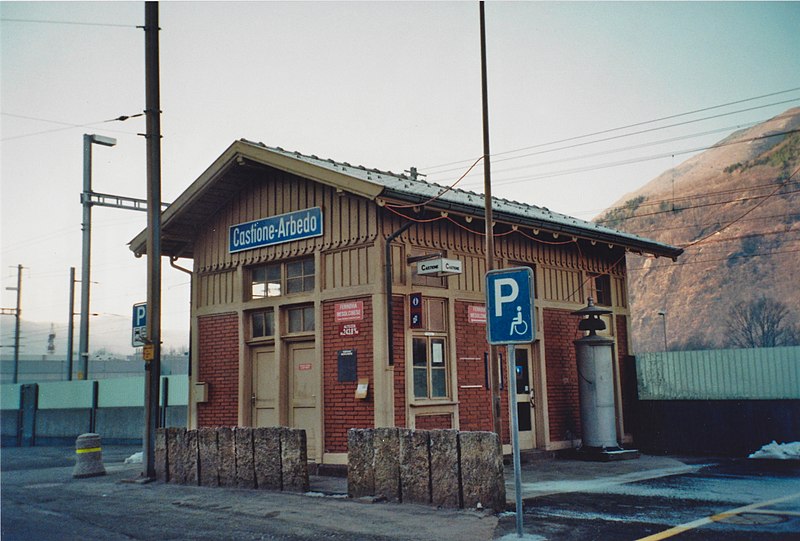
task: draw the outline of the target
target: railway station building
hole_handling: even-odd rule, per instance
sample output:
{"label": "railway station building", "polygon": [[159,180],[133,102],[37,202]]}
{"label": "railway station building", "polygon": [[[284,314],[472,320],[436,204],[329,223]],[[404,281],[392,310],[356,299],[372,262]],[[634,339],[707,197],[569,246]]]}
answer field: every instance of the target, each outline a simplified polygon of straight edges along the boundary
{"label": "railway station building", "polygon": [[[484,195],[435,185],[407,175],[365,168],[240,140],[235,142],[162,213],[162,255],[191,261],[191,367],[188,423],[190,428],[210,426],[288,426],[306,429],[309,461],[346,464],[347,429],[392,426],[425,429],[493,430],[488,363],[500,365],[504,444],[509,442],[508,384],[516,385],[521,449],[557,450],[579,446],[581,434],[574,340],[582,336],[574,311],[586,306],[589,298],[608,310],[605,334],[613,339],[618,441],[628,441],[627,411],[635,395],[635,369],[630,355],[628,303],[625,256],[628,252],[675,259],[682,250],[514,200],[493,199],[496,268],[531,267],[534,278],[536,341],[516,348],[516,374],[508,375],[503,359],[491,359],[486,336]],[[131,250],[139,256],[147,252],[145,230],[131,241]]]}

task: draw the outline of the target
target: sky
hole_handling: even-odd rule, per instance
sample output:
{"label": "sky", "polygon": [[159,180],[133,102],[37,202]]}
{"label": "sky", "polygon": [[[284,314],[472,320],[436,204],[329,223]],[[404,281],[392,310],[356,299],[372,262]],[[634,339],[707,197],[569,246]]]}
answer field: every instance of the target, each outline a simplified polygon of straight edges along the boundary
{"label": "sky", "polygon": [[[653,178],[738,129],[763,121],[800,103],[800,3],[696,2],[487,2],[485,11],[493,194],[589,220]],[[415,167],[431,181],[450,186],[483,154],[478,2],[161,2],[160,63],[162,122],[162,197],[170,203],[234,141],[240,138],[396,173]],[[144,110],[144,2],[0,2],[0,245],[1,307],[15,308],[17,265],[23,265],[22,319],[55,324],[61,334],[69,316],[69,267],[74,267],[80,280],[82,159],[83,133],[116,137],[116,147],[93,146],[93,191],[145,199],[146,193],[144,117],[113,121]],[[91,313],[96,330],[89,342],[130,354],[131,305],[146,299],[146,259],[135,259],[126,244],[146,226],[144,212],[97,207],[93,208]],[[166,348],[188,344],[189,279],[163,262],[162,324]],[[482,193],[483,168],[478,165],[457,186]],[[45,353],[46,335],[22,337],[27,353]],[[4,328],[15,318],[3,315]]]}

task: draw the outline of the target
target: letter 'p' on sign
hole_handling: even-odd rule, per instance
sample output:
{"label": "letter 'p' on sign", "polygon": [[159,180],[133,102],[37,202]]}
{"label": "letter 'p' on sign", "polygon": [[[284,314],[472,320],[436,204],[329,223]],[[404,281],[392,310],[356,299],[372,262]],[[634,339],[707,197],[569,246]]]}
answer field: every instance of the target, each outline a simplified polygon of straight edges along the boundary
{"label": "letter 'p' on sign", "polygon": [[528,266],[490,271],[486,275],[487,313],[487,340],[492,345],[521,344],[532,342],[535,338],[534,302],[533,293],[533,276],[532,271]]}

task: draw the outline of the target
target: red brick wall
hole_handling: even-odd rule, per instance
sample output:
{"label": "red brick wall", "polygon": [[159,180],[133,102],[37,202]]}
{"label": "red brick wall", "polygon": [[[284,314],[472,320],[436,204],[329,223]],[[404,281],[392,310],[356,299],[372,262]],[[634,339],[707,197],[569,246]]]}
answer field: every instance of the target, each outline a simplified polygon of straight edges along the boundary
{"label": "red brick wall", "polygon": [[[359,299],[347,299],[363,301],[363,319],[356,322],[359,334],[355,336],[340,336],[340,323],[335,322],[334,309],[336,303],[342,301],[330,301],[322,303],[323,319],[323,379],[325,452],[347,452],[347,429],[352,428],[371,428],[374,424],[373,334],[373,312],[370,297]],[[369,391],[366,399],[355,399],[357,382],[338,382],[338,350],[355,349],[357,357],[357,378],[369,378]]]}
{"label": "red brick wall", "polygon": [[456,334],[455,341],[458,367],[459,425],[461,430],[477,430],[492,431],[491,402],[491,392],[487,385],[487,377],[484,356],[490,350],[486,340],[486,324],[468,323],[468,306],[475,303],[455,301],[455,311]]}
{"label": "red brick wall", "polygon": [[199,344],[197,380],[208,383],[208,402],[197,404],[198,426],[204,427],[229,426],[236,426],[238,422],[238,389],[239,349],[238,316],[235,312],[201,317],[198,321]]}
{"label": "red brick wall", "polygon": [[543,330],[545,338],[545,347],[550,440],[554,442],[569,440],[568,431],[574,439],[580,436],[579,388],[574,340],[581,337],[582,333],[577,330],[580,317],[571,315],[569,311],[552,309],[543,309]]}
{"label": "red brick wall", "polygon": [[407,324],[405,316],[405,296],[393,296],[393,349],[392,356],[394,361],[393,370],[394,394],[395,422],[395,426],[400,427],[406,427],[406,418],[405,414],[406,402],[405,361],[405,331]]}
{"label": "red brick wall", "polygon": [[452,417],[448,414],[439,414],[435,415],[416,416],[415,421],[416,429],[423,430],[448,429],[452,428]]}

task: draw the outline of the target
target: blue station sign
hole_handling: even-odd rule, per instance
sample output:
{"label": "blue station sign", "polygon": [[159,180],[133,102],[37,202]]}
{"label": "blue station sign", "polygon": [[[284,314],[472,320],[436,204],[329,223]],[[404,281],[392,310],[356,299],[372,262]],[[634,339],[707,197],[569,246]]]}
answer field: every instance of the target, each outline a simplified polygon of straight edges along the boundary
{"label": "blue station sign", "polygon": [[492,345],[499,345],[522,344],[533,342],[535,338],[535,329],[533,285],[532,269],[525,267],[512,268],[489,271],[486,275],[487,317],[487,340]]}
{"label": "blue station sign", "polygon": [[322,211],[320,207],[315,207],[231,226],[229,230],[229,254],[277,244],[321,236],[323,231]]}

